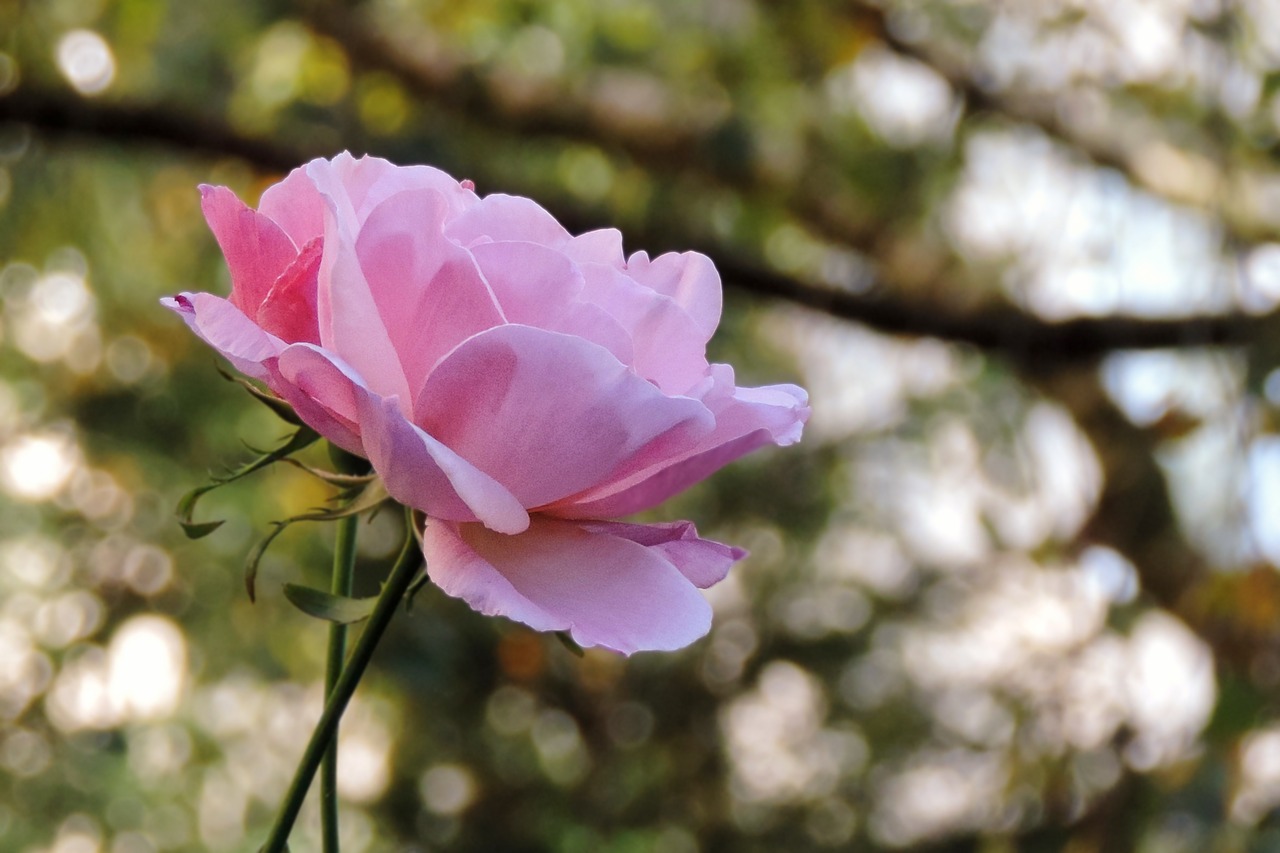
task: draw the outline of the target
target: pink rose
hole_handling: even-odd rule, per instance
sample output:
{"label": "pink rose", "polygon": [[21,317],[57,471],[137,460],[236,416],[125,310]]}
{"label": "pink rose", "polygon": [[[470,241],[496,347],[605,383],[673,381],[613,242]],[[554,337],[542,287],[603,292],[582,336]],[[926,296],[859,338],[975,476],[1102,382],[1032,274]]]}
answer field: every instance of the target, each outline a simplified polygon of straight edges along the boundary
{"label": "pink rose", "polygon": [[256,212],[223,187],[202,187],[202,208],[231,268],[231,299],[190,292],[163,300],[201,339],[291,404],[303,420],[332,442],[369,460],[392,497],[427,514],[424,549],[431,580],[484,614],[509,616],[539,630],[566,630],[583,646],[599,645],[622,652],[680,648],[708,632],[711,608],[698,590],[718,582],[745,551],[700,538],[690,522],[644,525],[609,520],[650,508],[756,447],[797,442],[809,412],[806,392],[792,384],[738,389],[731,366],[707,363],[704,347],[720,321],[721,282],[709,258],[696,253],[623,256],[620,232],[608,229],[573,236],[529,199],[496,194],[483,198],[437,169],[345,155],[309,163],[266,191]]}

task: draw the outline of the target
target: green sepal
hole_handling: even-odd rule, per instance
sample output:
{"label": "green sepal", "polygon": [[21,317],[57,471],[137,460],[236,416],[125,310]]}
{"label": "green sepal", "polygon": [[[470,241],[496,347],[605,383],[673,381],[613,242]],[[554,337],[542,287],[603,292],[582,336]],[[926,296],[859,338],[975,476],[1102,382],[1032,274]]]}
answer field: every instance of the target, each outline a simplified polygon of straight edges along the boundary
{"label": "green sepal", "polygon": [[585,651],[570,635],[567,631],[557,631],[553,633],[559,641],[573,654],[578,657],[585,657]]}
{"label": "green sepal", "polygon": [[313,430],[303,425],[278,448],[265,452],[259,450],[256,458],[224,475],[213,477],[211,483],[191,490],[179,500],[176,510],[180,525],[189,539],[198,539],[208,535],[222,525],[223,521],[194,522],[192,518],[197,501],[205,494],[217,488],[240,479],[285,458],[315,442],[320,436]]}
{"label": "green sepal", "polygon": [[286,583],[284,587],[284,596],[299,610],[312,617],[343,625],[355,623],[367,619],[376,605],[377,597],[357,598],[336,595],[331,593],[298,584]]}
{"label": "green sepal", "polygon": [[281,460],[331,485],[348,488],[366,485],[376,479],[378,475],[374,473],[358,475],[339,473],[314,467],[293,458],[288,458]]}
{"label": "green sepal", "polygon": [[280,418],[290,424],[301,427],[304,425],[293,408],[288,402],[265,391],[243,378],[227,372],[221,365],[215,365],[218,372],[223,378],[239,385],[243,388],[252,396],[267,407]]}
{"label": "green sepal", "polygon": [[294,523],[305,521],[332,521],[358,514],[378,507],[390,500],[384,485],[380,479],[375,479],[362,487],[350,489],[336,498],[340,500],[350,498],[340,506],[328,509],[318,509],[272,523],[274,528],[252,549],[246,560],[244,579],[246,590],[251,601],[256,601],[256,580],[259,564],[269,545],[285,528]]}

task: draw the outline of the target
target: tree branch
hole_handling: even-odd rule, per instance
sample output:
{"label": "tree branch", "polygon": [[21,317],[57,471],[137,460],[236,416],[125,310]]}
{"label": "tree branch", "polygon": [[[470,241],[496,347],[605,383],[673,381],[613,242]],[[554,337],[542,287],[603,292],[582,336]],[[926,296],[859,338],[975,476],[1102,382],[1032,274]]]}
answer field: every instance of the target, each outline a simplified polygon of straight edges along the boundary
{"label": "tree branch", "polygon": [[[723,245],[689,245],[687,241],[680,248],[701,250],[712,257],[727,285],[760,296],[782,300],[865,325],[885,334],[937,338],[999,354],[1017,363],[1044,364],[1090,359],[1114,350],[1216,346],[1243,346],[1280,325],[1280,315],[1255,316],[1243,314],[1204,315],[1180,319],[1147,319],[1117,316],[1049,322],[1004,304],[959,314],[949,306],[875,293],[858,293],[820,285],[766,269],[762,263],[743,260],[741,249]],[[31,125],[50,137],[88,138],[126,144],[155,143],[212,156],[234,156],[267,171],[284,172],[320,154],[304,146],[243,135],[218,120],[166,104],[132,104],[80,98],[69,92],[22,89],[0,97],[0,121],[15,121]],[[564,203],[548,205],[554,215],[576,231],[602,224],[578,208]],[[629,231],[629,239],[652,249],[676,242],[651,226]]]}

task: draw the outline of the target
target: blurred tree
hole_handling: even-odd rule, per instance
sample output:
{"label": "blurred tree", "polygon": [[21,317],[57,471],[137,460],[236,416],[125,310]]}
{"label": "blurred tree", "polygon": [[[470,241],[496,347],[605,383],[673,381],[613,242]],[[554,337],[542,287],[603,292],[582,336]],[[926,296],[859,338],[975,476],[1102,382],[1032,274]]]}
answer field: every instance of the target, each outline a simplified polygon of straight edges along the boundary
{"label": "blurred tree", "polygon": [[[1237,851],[1279,849],[1280,527],[1280,169],[1280,16],[1262,0],[951,2],[944,0],[607,0],[388,0],[197,4],[136,0],[0,3],[0,849],[22,851],[257,850],[319,704],[324,630],[282,601],[280,582],[321,577],[330,534],[290,529],[267,555],[256,606],[244,599],[238,567],[269,522],[325,501],[325,487],[284,466],[210,495],[201,512],[228,522],[207,541],[185,543],[171,513],[180,494],[284,434],[284,426],[215,374],[209,355],[155,301],[166,292],[226,288],[221,256],[200,219],[196,183],[227,183],[249,202],[288,168],[343,149],[439,166],[487,191],[530,194],[576,231],[616,224],[632,250],[700,249],[714,258],[726,284],[726,317],[714,351],[754,384],[803,378],[816,407],[805,444],[783,456],[745,460],[661,509],[754,552],[711,596],[718,614],[710,637],[679,655],[573,657],[548,638],[484,617],[429,589],[395,625],[342,730],[344,850],[719,851],[852,849]],[[402,533],[397,519],[380,517],[361,529],[358,592],[375,591]],[[314,812],[294,848],[317,845]]]}

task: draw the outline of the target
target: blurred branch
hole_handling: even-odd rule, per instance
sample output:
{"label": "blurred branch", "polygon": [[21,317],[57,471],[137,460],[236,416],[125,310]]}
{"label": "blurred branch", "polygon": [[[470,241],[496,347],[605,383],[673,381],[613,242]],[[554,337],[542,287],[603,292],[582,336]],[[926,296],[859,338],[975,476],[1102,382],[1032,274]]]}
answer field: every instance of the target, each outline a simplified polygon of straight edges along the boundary
{"label": "blurred branch", "polygon": [[[815,284],[764,268],[758,261],[743,260],[740,249],[723,245],[686,245],[680,247],[700,250],[713,257],[727,285],[755,294],[783,300],[868,326],[886,334],[934,338],[974,346],[1024,364],[1054,364],[1090,359],[1114,350],[1246,345],[1275,327],[1280,317],[1239,314],[1207,315],[1168,320],[1123,317],[1085,318],[1050,323],[1009,305],[996,305],[965,312],[952,306],[876,293],[858,293]],[[86,137],[130,144],[153,142],[214,156],[235,156],[267,171],[284,172],[321,153],[303,146],[244,135],[222,122],[167,104],[134,104],[82,99],[68,91],[24,89],[0,97],[0,120],[27,123],[49,136]],[[548,205],[554,215],[569,226],[594,227],[599,224],[579,209],[564,203]],[[650,248],[675,241],[651,224],[647,230],[632,229],[628,237]]]}
{"label": "blurred branch", "polygon": [[[620,153],[654,173],[675,177],[689,172],[738,195],[765,195],[819,235],[858,250],[872,250],[882,237],[879,224],[866,215],[856,215],[848,203],[838,204],[825,184],[803,191],[768,179],[757,166],[748,140],[733,127],[733,117],[707,122],[700,111],[693,115],[668,114],[659,108],[653,116],[634,109],[601,79],[572,86],[531,82],[523,78],[516,84],[502,85],[498,71],[484,72],[442,45],[431,43],[425,32],[383,32],[367,20],[367,15],[330,0],[296,0],[295,5],[305,24],[339,44],[356,67],[389,73],[420,101],[458,117],[514,137],[553,137],[584,142]],[[734,157],[724,157],[725,135],[733,136],[732,146],[748,148]]]}
{"label": "blurred branch", "polygon": [[28,124],[48,134],[114,140],[130,144],[153,142],[214,156],[237,157],[268,171],[287,171],[310,157],[296,147],[240,134],[219,118],[193,113],[188,109],[168,104],[134,104],[84,99],[71,92],[21,87],[0,97],[0,120]]}

